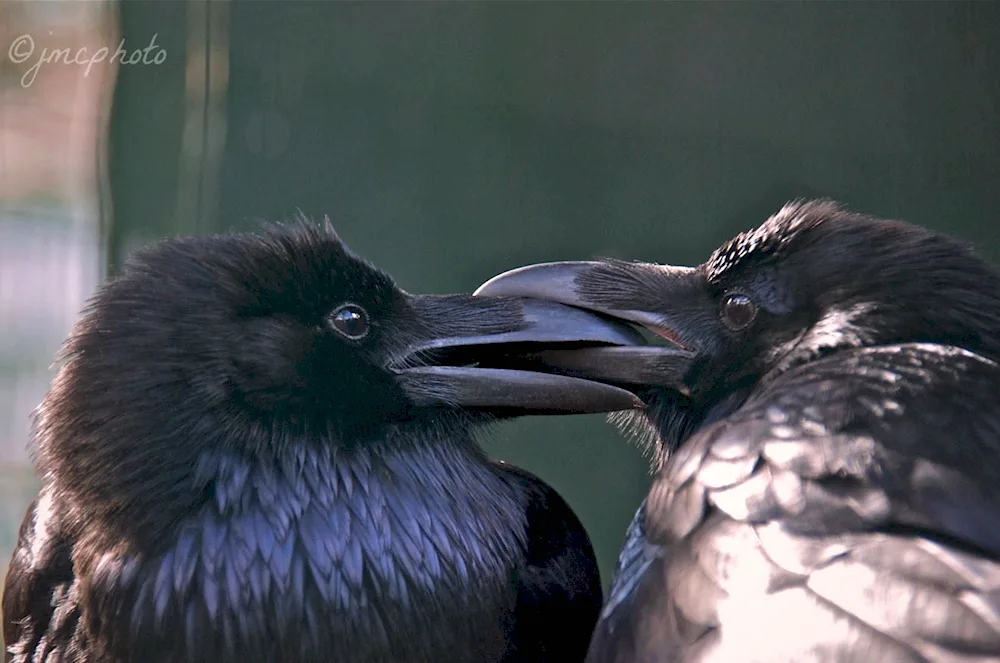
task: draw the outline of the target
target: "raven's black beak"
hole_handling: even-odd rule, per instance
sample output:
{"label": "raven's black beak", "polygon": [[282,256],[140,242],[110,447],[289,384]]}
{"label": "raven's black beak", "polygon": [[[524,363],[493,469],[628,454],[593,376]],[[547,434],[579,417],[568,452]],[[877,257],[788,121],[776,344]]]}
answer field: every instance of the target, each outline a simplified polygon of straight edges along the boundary
{"label": "raven's black beak", "polygon": [[577,414],[618,411],[643,407],[643,401],[627,390],[599,382],[554,373],[546,366],[530,360],[530,355],[545,349],[601,347],[628,347],[645,344],[645,338],[628,325],[574,308],[552,302],[507,298],[457,296],[411,296],[410,301],[417,327],[407,331],[413,340],[397,356],[392,367],[409,399],[418,406],[447,405],[473,409],[507,411],[518,413]]}
{"label": "raven's black beak", "polygon": [[657,385],[688,393],[684,380],[699,353],[695,340],[677,329],[663,314],[654,312],[653,307],[684,310],[685,302],[693,303],[692,310],[698,310],[698,275],[693,268],[613,261],[546,262],[503,272],[476,289],[475,296],[523,297],[560,303],[641,325],[669,342],[670,346],[636,344],[561,350],[549,349],[537,354],[537,360],[560,373],[626,385]]}

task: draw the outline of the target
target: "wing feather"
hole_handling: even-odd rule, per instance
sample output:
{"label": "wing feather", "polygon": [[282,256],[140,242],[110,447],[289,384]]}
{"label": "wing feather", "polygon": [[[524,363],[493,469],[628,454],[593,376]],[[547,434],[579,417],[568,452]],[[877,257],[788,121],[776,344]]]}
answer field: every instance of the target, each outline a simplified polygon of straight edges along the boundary
{"label": "wing feather", "polygon": [[1000,420],[995,401],[1000,389],[1000,372],[994,363],[961,350],[917,344],[845,352],[789,372],[756,391],[734,415],[698,430],[662,468],[633,524],[589,656],[589,661],[888,661],[1000,661]]}

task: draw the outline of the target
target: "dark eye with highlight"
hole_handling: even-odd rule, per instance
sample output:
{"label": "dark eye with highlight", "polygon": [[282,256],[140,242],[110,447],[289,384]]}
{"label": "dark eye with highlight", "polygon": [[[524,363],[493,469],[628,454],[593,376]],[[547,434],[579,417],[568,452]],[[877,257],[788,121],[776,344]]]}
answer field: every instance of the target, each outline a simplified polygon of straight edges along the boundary
{"label": "dark eye with highlight", "polygon": [[331,323],[334,329],[344,336],[352,340],[357,340],[366,336],[369,330],[369,325],[367,312],[360,306],[353,304],[345,304],[336,310],[331,316]]}
{"label": "dark eye with highlight", "polygon": [[720,311],[721,317],[726,326],[735,331],[743,329],[750,325],[756,317],[757,311],[757,307],[750,298],[745,295],[735,293],[726,295],[722,301]]}

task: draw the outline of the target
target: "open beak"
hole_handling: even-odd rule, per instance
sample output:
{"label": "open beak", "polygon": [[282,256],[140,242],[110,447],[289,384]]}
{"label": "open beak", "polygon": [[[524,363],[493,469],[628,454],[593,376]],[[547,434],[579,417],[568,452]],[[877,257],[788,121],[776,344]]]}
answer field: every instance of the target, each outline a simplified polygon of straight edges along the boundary
{"label": "open beak", "polygon": [[398,356],[391,367],[410,400],[418,406],[443,405],[474,409],[520,413],[573,414],[608,412],[645,407],[643,402],[631,392],[618,387],[577,377],[557,374],[545,365],[531,360],[534,353],[550,350],[580,349],[597,347],[622,348],[646,345],[644,337],[627,324],[554,302],[506,298],[459,296],[411,296],[410,303],[416,319],[422,323],[412,335],[414,339]]}
{"label": "open beak", "polygon": [[638,263],[582,261],[544,263],[517,268],[492,278],[477,289],[473,296],[523,297],[564,304],[640,325],[667,341],[671,345],[622,344],[570,349],[546,348],[533,355],[540,367],[563,374],[630,386],[665,386],[685,394],[690,393],[684,381],[700,351],[693,341],[670,327],[665,317],[650,310],[650,302],[664,302],[664,293],[676,293],[678,302],[687,299],[696,291],[695,269]]}

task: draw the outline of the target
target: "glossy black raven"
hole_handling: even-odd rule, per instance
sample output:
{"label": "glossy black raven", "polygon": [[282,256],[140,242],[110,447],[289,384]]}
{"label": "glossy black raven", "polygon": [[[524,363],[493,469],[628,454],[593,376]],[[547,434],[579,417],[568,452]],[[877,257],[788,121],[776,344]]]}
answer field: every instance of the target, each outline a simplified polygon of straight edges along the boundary
{"label": "glossy black raven", "polygon": [[1000,274],[964,245],[919,227],[849,213],[827,201],[789,204],[761,226],[726,243],[697,269],[610,261],[537,264],[499,276],[480,289],[483,294],[534,297],[575,305],[635,322],[669,340],[670,346],[544,353],[542,359],[571,373],[634,385],[650,408],[629,420],[651,435],[658,451],[653,484],[629,531],[588,658],[592,662],[825,661],[889,662],[1000,661],[1000,367]]}
{"label": "glossy black raven", "polygon": [[248,662],[582,660],[602,600],[597,566],[585,529],[554,490],[527,472],[488,460],[471,437],[476,426],[499,417],[534,412],[605,412],[641,404],[631,392],[582,379],[484,367],[502,348],[527,343],[627,344],[641,341],[630,327],[558,304],[465,296],[418,296],[405,293],[385,274],[351,253],[328,226],[299,221],[251,234],[169,240],[137,254],[120,276],[103,285],[66,343],[64,363],[36,416],[37,465],[44,485],[25,517],[3,597],[4,637],[12,661]]}

